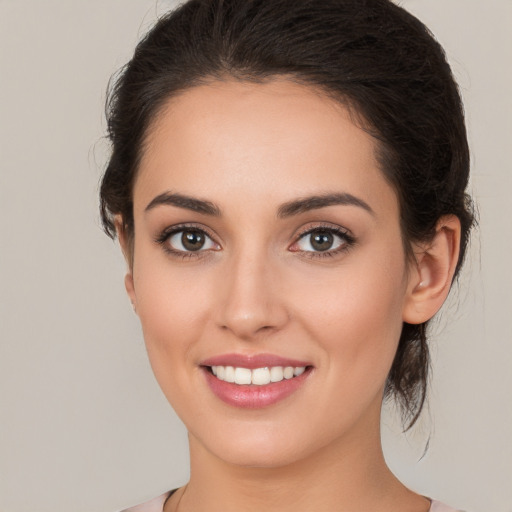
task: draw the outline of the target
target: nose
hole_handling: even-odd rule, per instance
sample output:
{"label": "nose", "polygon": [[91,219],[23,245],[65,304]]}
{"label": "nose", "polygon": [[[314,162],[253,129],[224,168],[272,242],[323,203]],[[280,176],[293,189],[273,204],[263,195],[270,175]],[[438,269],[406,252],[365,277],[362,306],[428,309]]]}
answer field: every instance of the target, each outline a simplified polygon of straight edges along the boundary
{"label": "nose", "polygon": [[219,287],[220,298],[217,316],[218,325],[223,329],[232,332],[237,338],[245,340],[256,340],[262,335],[281,330],[288,321],[288,316],[279,268],[275,265],[263,254],[258,256],[253,253],[250,257],[241,254],[228,263],[221,277],[222,282]]}

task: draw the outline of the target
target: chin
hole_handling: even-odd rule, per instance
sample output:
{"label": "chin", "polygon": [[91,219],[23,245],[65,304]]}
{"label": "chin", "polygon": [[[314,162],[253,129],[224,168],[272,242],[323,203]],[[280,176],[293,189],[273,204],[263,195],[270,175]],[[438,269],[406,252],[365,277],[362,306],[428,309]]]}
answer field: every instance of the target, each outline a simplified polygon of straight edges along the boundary
{"label": "chin", "polygon": [[276,443],[268,443],[261,445],[252,442],[250,447],[244,444],[240,445],[231,443],[231,446],[226,450],[220,450],[215,446],[216,455],[225,462],[232,465],[249,468],[255,468],[268,469],[279,468],[290,465],[297,462],[306,455],[296,449],[288,449]]}
{"label": "chin", "polygon": [[215,457],[231,465],[250,468],[263,468],[268,469],[286,466],[294,463],[308,456],[307,441],[303,436],[295,436],[271,426],[264,426],[260,425],[256,428],[227,429],[221,433],[212,428],[207,435],[196,436],[191,433],[191,444],[197,441],[209,452]]}

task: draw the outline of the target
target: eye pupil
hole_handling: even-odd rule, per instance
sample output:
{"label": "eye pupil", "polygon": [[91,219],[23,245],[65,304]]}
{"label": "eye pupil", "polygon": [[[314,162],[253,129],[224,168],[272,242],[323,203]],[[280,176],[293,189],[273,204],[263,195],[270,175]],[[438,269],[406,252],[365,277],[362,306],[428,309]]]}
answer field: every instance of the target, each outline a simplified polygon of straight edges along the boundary
{"label": "eye pupil", "polygon": [[181,238],[181,241],[184,248],[190,251],[195,251],[199,250],[203,247],[205,243],[205,239],[204,235],[200,232],[196,231],[184,231]]}
{"label": "eye pupil", "polygon": [[322,231],[324,232],[317,232],[311,235],[311,246],[316,250],[320,251],[324,251],[328,250],[332,247],[334,240],[333,234],[328,232]]}

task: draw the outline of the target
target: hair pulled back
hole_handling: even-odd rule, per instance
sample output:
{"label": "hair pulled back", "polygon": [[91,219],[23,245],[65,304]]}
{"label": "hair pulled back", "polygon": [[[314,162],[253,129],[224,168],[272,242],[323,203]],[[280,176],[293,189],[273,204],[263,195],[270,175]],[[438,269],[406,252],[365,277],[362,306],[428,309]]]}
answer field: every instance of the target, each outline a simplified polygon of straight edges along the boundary
{"label": "hair pulled back", "polygon": [[[413,16],[388,0],[190,0],[160,19],[138,45],[130,62],[124,67],[111,89],[107,104],[108,130],[112,151],[101,185],[101,213],[104,229],[111,237],[115,237],[114,216],[120,213],[127,239],[134,237],[132,190],[148,129],[162,107],[170,98],[191,87],[214,80],[238,79],[259,82],[279,75],[318,88],[350,108],[365,129],[375,137],[378,157],[383,173],[396,191],[400,206],[402,235],[407,252],[412,241],[428,241],[434,234],[437,222],[443,215],[454,214],[460,219],[462,230],[460,253],[456,275],[463,260],[473,219],[470,199],[465,193],[469,171],[469,154],[462,106],[458,90],[442,49],[425,26]],[[386,396],[395,396],[409,425],[415,423],[425,401],[429,363],[426,323],[418,325],[404,323],[398,348],[387,382]]]}

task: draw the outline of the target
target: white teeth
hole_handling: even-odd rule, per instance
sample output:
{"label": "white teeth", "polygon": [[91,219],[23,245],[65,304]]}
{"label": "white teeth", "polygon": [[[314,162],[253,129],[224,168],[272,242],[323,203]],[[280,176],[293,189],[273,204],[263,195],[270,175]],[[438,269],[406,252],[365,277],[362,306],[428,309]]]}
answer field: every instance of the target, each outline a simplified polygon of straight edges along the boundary
{"label": "white teeth", "polygon": [[225,369],[225,374],[224,378],[226,382],[235,382],[235,371],[234,367],[230,366],[227,366]]}
{"label": "white teeth", "polygon": [[284,370],[283,374],[285,379],[289,379],[293,378],[294,368],[292,367],[285,367]]}
{"label": "white teeth", "polygon": [[250,369],[237,367],[234,372],[235,374],[235,379],[234,381],[236,384],[243,385],[251,384],[252,376],[252,372]]}
{"label": "white teeth", "polygon": [[213,374],[220,380],[241,385],[247,385],[251,384],[260,386],[281,381],[284,379],[290,379],[301,375],[305,371],[306,367],[283,367],[281,366],[257,368],[253,370],[241,367],[223,366],[212,366],[211,369]]}
{"label": "white teeth", "polygon": [[259,369],[254,369],[252,372],[252,378],[251,380],[252,384],[259,385],[264,385],[269,384],[271,380],[270,377],[270,370],[267,368],[257,368]]}
{"label": "white teeth", "polygon": [[270,370],[270,378],[271,382],[278,382],[282,380],[283,380],[284,376],[283,375],[283,367],[272,367]]}

